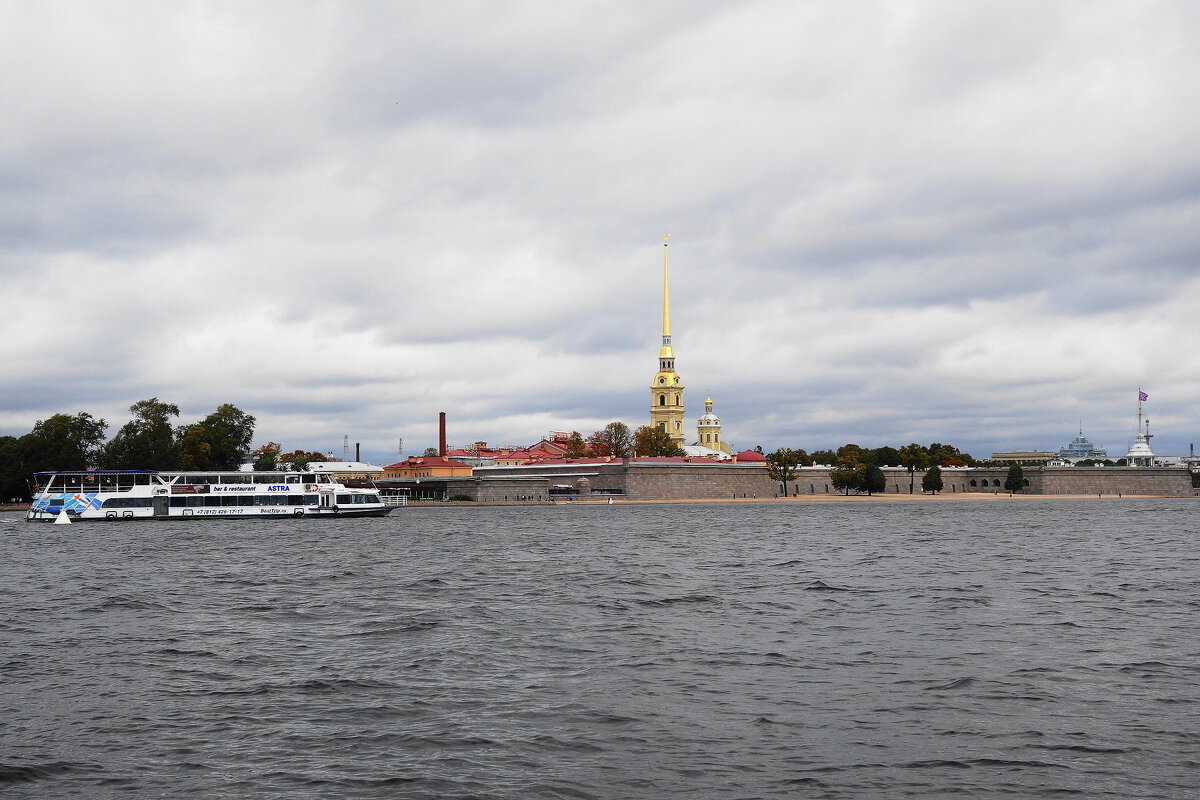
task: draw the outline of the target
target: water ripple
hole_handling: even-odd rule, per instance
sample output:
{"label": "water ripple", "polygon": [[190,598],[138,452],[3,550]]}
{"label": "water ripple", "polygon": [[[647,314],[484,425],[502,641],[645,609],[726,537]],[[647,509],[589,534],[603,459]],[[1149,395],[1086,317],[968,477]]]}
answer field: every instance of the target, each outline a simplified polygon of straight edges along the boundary
{"label": "water ripple", "polygon": [[0,541],[0,791],[7,797],[87,796],[423,798],[885,798],[902,797],[1051,798],[1193,798],[1198,766],[1200,557],[1195,549],[1193,500],[1105,502],[1031,500],[1024,503],[406,509],[382,520],[335,520],[323,525],[249,521],[31,526],[3,513]]}

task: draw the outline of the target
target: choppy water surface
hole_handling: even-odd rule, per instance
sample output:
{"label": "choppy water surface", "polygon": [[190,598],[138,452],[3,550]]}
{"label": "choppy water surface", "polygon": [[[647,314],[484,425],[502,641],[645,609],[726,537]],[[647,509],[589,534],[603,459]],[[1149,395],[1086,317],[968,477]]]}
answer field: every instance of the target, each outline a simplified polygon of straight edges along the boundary
{"label": "choppy water surface", "polygon": [[0,795],[16,798],[79,796],[530,798],[984,797],[1193,798],[1200,780],[1200,573],[1195,501],[988,501],[984,502],[610,507],[400,509],[387,519],[300,523],[230,520],[27,526],[18,515],[0,514]]}

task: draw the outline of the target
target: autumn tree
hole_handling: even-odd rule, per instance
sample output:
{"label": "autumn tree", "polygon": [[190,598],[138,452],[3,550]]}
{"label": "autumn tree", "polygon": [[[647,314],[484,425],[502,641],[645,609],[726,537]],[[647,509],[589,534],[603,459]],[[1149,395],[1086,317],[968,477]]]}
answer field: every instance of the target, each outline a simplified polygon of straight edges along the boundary
{"label": "autumn tree", "polygon": [[846,444],[839,448],[836,453],[836,459],[848,463],[852,462],[860,465],[864,465],[870,463],[874,463],[871,451],[866,450],[857,444]]}
{"label": "autumn tree", "polygon": [[311,462],[324,462],[328,460],[326,455],[316,451],[305,451],[300,449],[291,452],[279,454],[277,460],[281,465],[289,464],[293,470],[300,471],[304,471]]}
{"label": "autumn tree", "polygon": [[633,451],[635,455],[646,456],[682,457],[687,455],[681,446],[667,434],[665,430],[657,426],[645,425],[636,429],[633,436]]}
{"label": "autumn tree", "polygon": [[254,459],[253,466],[256,471],[271,471],[277,469],[279,462],[279,457],[282,449],[280,444],[275,442],[269,442],[256,449],[250,454]]}
{"label": "autumn tree", "polygon": [[930,463],[942,466],[973,466],[978,462],[968,454],[961,452],[955,446],[934,442],[928,448]]}
{"label": "autumn tree", "polygon": [[633,448],[633,435],[625,423],[618,421],[614,421],[594,433],[588,438],[588,443],[593,453],[599,456],[608,456],[620,458],[625,458],[632,454]]}
{"label": "autumn tree", "polygon": [[566,456],[569,458],[583,458],[588,455],[587,444],[579,431],[572,431],[567,441],[567,451]]}

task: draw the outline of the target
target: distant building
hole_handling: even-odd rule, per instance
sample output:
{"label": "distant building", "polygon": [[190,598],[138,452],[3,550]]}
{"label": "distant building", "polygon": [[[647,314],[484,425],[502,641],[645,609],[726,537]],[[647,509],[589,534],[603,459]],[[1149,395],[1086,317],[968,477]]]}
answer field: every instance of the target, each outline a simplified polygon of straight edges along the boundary
{"label": "distant building", "polygon": [[340,478],[353,479],[368,479],[382,477],[384,471],[383,467],[361,462],[345,462],[329,461],[323,462],[313,461],[304,470],[308,472],[330,474]]}
{"label": "distant building", "polygon": [[1061,449],[1057,455],[1060,460],[1073,463],[1082,460],[1104,460],[1109,459],[1106,450],[1094,446],[1083,434],[1082,428],[1080,428],[1079,434],[1072,442]]}
{"label": "distant building", "polygon": [[1051,451],[1010,451],[1006,452],[993,452],[991,458],[992,462],[1009,463],[1016,463],[1020,462],[1029,463],[1046,463],[1058,457],[1058,453]]}
{"label": "distant building", "polygon": [[471,466],[455,460],[437,456],[430,456],[422,457],[414,456],[404,461],[382,468],[383,478],[398,479],[409,479],[433,477],[440,478],[463,477],[470,477],[473,471]]}
{"label": "distant building", "polygon": [[1149,420],[1145,419],[1143,431],[1143,402],[1148,400],[1148,395],[1139,389],[1137,433],[1135,439],[1126,456],[1127,463],[1131,466],[1145,467],[1154,466],[1155,456],[1149,445],[1149,439],[1153,437],[1149,432]]}

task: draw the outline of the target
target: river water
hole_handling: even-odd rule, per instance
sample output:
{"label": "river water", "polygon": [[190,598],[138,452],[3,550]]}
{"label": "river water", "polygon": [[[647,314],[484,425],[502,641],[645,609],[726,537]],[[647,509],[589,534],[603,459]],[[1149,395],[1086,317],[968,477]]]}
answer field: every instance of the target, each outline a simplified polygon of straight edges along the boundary
{"label": "river water", "polygon": [[17,514],[0,514],[0,794],[7,798],[63,797],[598,798],[1195,797],[1200,780],[1200,558],[1195,500],[1028,500],[931,503],[408,508],[385,519],[317,521],[214,521],[29,525]]}

